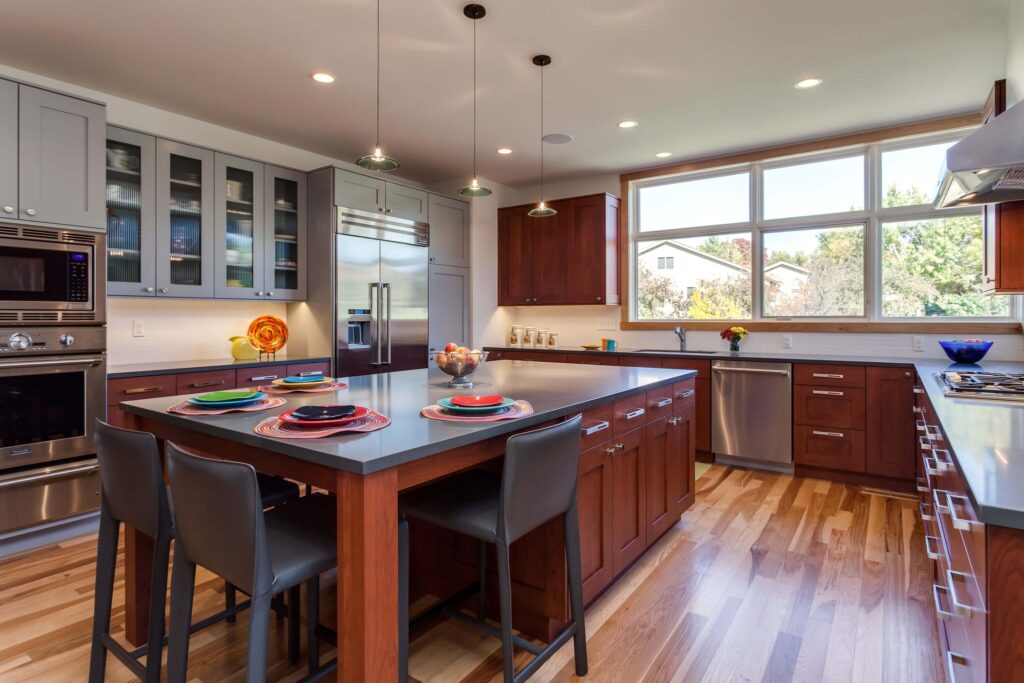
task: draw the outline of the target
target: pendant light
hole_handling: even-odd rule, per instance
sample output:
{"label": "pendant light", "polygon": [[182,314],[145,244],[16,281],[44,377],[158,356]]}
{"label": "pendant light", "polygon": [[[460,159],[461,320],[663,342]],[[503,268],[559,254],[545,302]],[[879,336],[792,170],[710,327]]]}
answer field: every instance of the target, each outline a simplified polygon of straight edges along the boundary
{"label": "pendant light", "polygon": [[383,154],[380,144],[380,59],[381,52],[380,41],[380,0],[377,0],[376,50],[376,141],[374,153],[360,158],[355,162],[358,166],[369,170],[385,172],[393,171],[399,167],[399,162]]}
{"label": "pendant light", "polygon": [[544,143],[543,139],[544,133],[544,83],[543,68],[551,63],[551,57],[547,55],[537,55],[532,58],[532,63],[541,68],[541,77],[540,138],[541,179],[540,186],[540,199],[538,205],[527,213],[529,217],[549,217],[557,214],[556,210],[547,206],[544,200]]}
{"label": "pendant light", "polygon": [[459,195],[473,197],[481,197],[491,195],[491,190],[479,184],[477,176],[477,133],[476,129],[477,119],[477,77],[477,58],[476,21],[486,16],[486,9],[480,4],[467,4],[464,8],[464,15],[473,20],[473,173],[470,185],[464,187],[458,190]]}

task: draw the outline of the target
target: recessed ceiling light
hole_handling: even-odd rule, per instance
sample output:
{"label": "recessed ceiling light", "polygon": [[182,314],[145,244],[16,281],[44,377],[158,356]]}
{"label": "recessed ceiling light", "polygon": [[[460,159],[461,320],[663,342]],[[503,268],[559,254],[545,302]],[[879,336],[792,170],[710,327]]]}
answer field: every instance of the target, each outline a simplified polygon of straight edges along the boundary
{"label": "recessed ceiling light", "polygon": [[542,137],[543,141],[550,144],[565,144],[570,142],[574,139],[571,135],[562,133],[550,133]]}
{"label": "recessed ceiling light", "polygon": [[639,122],[631,120],[626,120],[618,123],[618,127],[626,129],[637,127]]}
{"label": "recessed ceiling light", "polygon": [[512,149],[507,147],[497,148],[497,153],[501,155],[509,155],[512,153]]}
{"label": "recessed ceiling light", "polygon": [[810,77],[804,79],[797,82],[794,87],[798,89],[808,89],[816,87],[822,84],[823,79],[818,77]]}
{"label": "recessed ceiling light", "polygon": [[654,155],[658,158],[665,158],[669,157],[673,153],[669,152],[659,152]]}
{"label": "recessed ceiling light", "polygon": [[333,83],[335,81],[335,77],[331,74],[324,72],[316,72],[311,74],[311,78],[315,81],[320,83],[327,84]]}

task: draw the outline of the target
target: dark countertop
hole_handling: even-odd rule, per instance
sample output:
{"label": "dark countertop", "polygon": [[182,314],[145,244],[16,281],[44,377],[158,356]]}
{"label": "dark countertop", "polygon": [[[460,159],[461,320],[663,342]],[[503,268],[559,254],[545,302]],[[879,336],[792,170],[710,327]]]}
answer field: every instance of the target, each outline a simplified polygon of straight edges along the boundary
{"label": "dark countertop", "polygon": [[976,365],[961,365],[935,360],[914,363],[967,485],[968,492],[982,522],[1024,530],[1024,402],[945,397],[945,386],[936,373],[948,369],[978,370],[979,366],[985,370],[1024,373],[1024,363],[1004,361],[983,362]]}
{"label": "dark countertop", "polygon": [[109,365],[107,375],[108,379],[124,378],[162,374],[175,374],[199,371],[233,369],[240,369],[265,366],[274,366],[310,362],[331,362],[331,357],[309,356],[293,356],[278,355],[275,359],[261,360],[237,361],[229,358],[173,361],[162,361],[134,364]]}
{"label": "dark countertop", "polygon": [[507,346],[485,346],[484,350],[588,355],[637,356],[665,358],[712,360],[733,360],[779,362],[800,362],[826,364],[865,365],[907,367],[913,366],[916,361],[911,358],[884,358],[864,356],[805,354],[795,352],[787,353],[747,352],[732,353],[726,350],[713,352],[703,351],[681,352],[668,350],[658,351],[644,351],[619,347],[615,351],[587,350],[580,347],[562,347],[551,349],[512,347]]}
{"label": "dark countertop", "polygon": [[529,401],[536,413],[526,418],[485,423],[456,423],[427,419],[420,415],[421,408],[457,391],[446,387],[450,377],[436,369],[416,370],[349,378],[350,388],[334,393],[288,395],[288,405],[277,410],[281,412],[303,405],[350,403],[370,407],[391,418],[392,424],[376,432],[303,440],[275,439],[254,434],[253,427],[276,411],[237,413],[205,417],[187,417],[167,413],[165,409],[181,401],[181,397],[165,397],[120,403],[124,411],[173,425],[347,471],[366,474],[573,414],[647,388],[654,388],[697,375],[695,371],[646,368],[537,363],[526,361],[499,361],[486,364],[473,375],[473,394],[500,394]]}

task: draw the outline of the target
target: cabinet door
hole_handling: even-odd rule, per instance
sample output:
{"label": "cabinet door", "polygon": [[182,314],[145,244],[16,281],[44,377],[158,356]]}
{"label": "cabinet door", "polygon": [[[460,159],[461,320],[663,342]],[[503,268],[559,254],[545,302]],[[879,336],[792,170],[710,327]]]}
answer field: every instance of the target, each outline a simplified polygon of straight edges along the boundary
{"label": "cabinet door", "polygon": [[673,524],[694,501],[696,439],[696,428],[695,421],[698,409],[696,404],[692,404],[674,414],[669,430],[669,457],[667,465],[667,483],[671,520]]}
{"label": "cabinet door", "polygon": [[915,475],[914,382],[914,371],[905,368],[868,367],[867,372],[867,445],[866,449],[867,473],[909,479]]}
{"label": "cabinet door", "polygon": [[534,265],[532,254],[529,220],[524,213],[516,211],[505,211],[500,214],[499,219],[498,274],[499,284],[498,305],[522,305],[532,303],[533,297],[533,273]]}
{"label": "cabinet door", "polygon": [[607,250],[605,196],[600,195],[575,199],[567,205],[568,215],[564,226],[566,243],[564,255],[565,260],[566,288],[565,304],[606,304],[606,251]]}
{"label": "cabinet door", "polygon": [[429,260],[433,264],[463,267],[470,267],[469,240],[470,206],[464,202],[430,194],[429,203],[430,233]]}
{"label": "cabinet door", "polygon": [[214,218],[214,153],[209,150],[160,139],[157,143],[157,242],[156,257],[157,295],[177,297],[198,297],[211,298],[215,295]]}
{"label": "cabinet door", "polygon": [[643,429],[636,429],[615,439],[612,443],[615,448],[613,459],[613,572],[617,575],[644,552],[646,545],[646,503],[645,442]]}
{"label": "cabinet door", "polygon": [[613,490],[612,453],[616,451],[612,445],[606,443],[581,453],[577,491],[580,532],[580,548],[583,583],[584,602],[588,603],[608,585],[614,576],[612,527],[613,511]]}
{"label": "cabinet door", "polygon": [[469,306],[469,280],[470,270],[466,268],[458,268],[431,264],[428,269],[429,273],[428,291],[429,295],[429,347],[431,352],[443,350],[448,341],[466,345],[470,343]]}
{"label": "cabinet door", "polygon": [[156,142],[155,137],[108,125],[106,152],[107,265],[107,291],[109,295],[136,296],[154,296],[156,287],[156,160]]}
{"label": "cabinet door", "polygon": [[101,105],[21,84],[19,91],[19,219],[101,229],[106,228],[104,194],[105,108]]}
{"label": "cabinet door", "polygon": [[385,211],[389,216],[425,223],[429,223],[429,194],[425,191],[388,182],[385,189]]}
{"label": "cabinet door", "polygon": [[673,418],[666,417],[648,424],[646,430],[646,445],[644,457],[646,508],[645,516],[646,532],[646,546],[650,545],[669,529],[675,520],[672,515],[673,502],[669,494],[669,461],[676,456],[676,432]]}
{"label": "cabinet door", "polygon": [[307,252],[306,173],[270,166],[264,166],[264,210],[265,274],[264,285],[267,297],[278,300],[295,301],[304,300],[307,295],[307,275],[306,264]]}
{"label": "cabinet door", "polygon": [[10,81],[0,80],[0,213],[0,217],[13,219],[18,217],[18,84]]}
{"label": "cabinet door", "polygon": [[217,298],[251,299],[264,296],[265,249],[263,212],[264,208],[264,192],[263,164],[249,160],[218,153],[215,156],[215,210],[216,222],[215,255],[216,271],[215,294]]}
{"label": "cabinet door", "polygon": [[571,211],[567,210],[567,204],[555,204],[560,212],[552,217],[526,219],[529,225],[530,256],[534,262],[532,292],[532,303],[538,305],[557,305],[566,303],[566,261],[570,258],[567,251],[566,229],[571,219]]}
{"label": "cabinet door", "polygon": [[385,209],[385,181],[355,173],[341,170],[335,170],[334,193],[334,202],[336,206],[375,213],[383,213]]}

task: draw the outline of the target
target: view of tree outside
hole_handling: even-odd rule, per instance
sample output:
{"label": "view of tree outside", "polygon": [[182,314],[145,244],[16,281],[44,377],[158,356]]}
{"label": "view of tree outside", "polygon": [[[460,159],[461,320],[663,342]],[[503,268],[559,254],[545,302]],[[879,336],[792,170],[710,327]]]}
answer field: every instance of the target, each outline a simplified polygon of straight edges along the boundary
{"label": "view of tree outside", "polygon": [[836,316],[855,317],[864,315],[864,225],[848,226],[763,233],[763,315],[771,317],[819,317]]}

